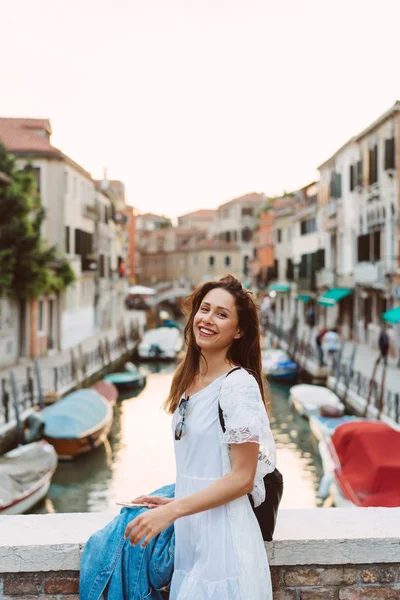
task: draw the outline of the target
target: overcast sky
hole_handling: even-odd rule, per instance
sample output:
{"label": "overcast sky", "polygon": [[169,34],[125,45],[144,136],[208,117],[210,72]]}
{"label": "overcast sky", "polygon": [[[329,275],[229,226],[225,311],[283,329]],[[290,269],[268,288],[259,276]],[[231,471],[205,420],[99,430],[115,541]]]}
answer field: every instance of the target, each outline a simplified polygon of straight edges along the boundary
{"label": "overcast sky", "polygon": [[273,195],[305,185],[317,177],[316,167],[354,134],[363,129],[400,98],[399,45],[400,2],[396,0],[34,0],[0,0],[0,116],[50,117],[54,133],[52,142],[98,178],[106,166],[110,177],[126,182],[128,202],[142,211],[162,212],[174,216],[194,209],[213,207],[245,192],[260,191]]}

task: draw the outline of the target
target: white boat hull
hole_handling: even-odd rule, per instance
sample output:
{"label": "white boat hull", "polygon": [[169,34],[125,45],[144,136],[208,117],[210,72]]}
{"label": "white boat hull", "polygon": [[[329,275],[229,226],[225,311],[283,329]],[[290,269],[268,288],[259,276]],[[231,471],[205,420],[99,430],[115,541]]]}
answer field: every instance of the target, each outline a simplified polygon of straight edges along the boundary
{"label": "white boat hull", "polygon": [[313,385],[301,384],[292,387],[290,390],[290,401],[301,416],[308,418],[313,414],[318,414],[322,406],[326,406],[332,408],[337,409],[340,414],[343,414],[344,410],[344,405],[336,395],[332,391],[322,387]]}
{"label": "white boat hull", "polygon": [[50,486],[52,474],[50,474],[45,482],[29,495],[24,498],[17,501],[10,506],[4,509],[0,509],[0,516],[5,515],[14,515],[23,514],[28,511],[32,508],[38,503],[46,496]]}

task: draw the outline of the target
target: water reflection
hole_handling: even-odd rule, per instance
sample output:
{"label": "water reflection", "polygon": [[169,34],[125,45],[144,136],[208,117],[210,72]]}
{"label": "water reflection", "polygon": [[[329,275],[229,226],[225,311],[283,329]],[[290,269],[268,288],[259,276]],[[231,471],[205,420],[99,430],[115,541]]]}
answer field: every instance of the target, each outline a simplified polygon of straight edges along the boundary
{"label": "water reflection", "polygon": [[[115,501],[131,499],[140,494],[148,492],[175,480],[175,466],[170,418],[160,407],[168,394],[175,365],[150,363],[140,367],[147,373],[147,382],[145,387],[118,404],[115,409],[115,416],[109,443],[76,461],[59,463],[46,500],[34,512],[87,512],[108,510],[112,512],[119,512]],[[317,506],[316,492],[322,469],[318,454],[313,444],[308,424],[288,406],[288,388],[271,385],[272,401],[271,423],[278,450],[278,465],[285,478],[285,490],[281,506],[288,508],[307,508]]]}

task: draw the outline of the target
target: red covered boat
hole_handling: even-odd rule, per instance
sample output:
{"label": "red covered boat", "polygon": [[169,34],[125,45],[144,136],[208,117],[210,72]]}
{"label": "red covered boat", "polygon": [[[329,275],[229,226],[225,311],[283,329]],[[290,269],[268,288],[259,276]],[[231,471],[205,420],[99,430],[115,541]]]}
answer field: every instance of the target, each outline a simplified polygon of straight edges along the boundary
{"label": "red covered boat", "polygon": [[332,495],[336,506],[381,507],[400,507],[400,432],[383,423],[377,422],[359,421],[345,423],[337,428],[332,435],[329,444],[329,450],[335,465]]}

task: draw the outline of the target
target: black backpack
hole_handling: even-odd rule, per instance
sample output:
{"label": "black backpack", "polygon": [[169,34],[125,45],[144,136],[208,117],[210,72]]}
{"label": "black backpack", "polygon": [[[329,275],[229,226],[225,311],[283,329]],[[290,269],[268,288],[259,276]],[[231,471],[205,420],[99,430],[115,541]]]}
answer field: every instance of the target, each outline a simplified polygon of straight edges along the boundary
{"label": "black backpack", "polygon": [[[248,496],[251,505],[259,524],[264,541],[272,541],[276,522],[279,505],[283,494],[283,478],[281,473],[275,468],[273,472],[269,473],[264,477],[265,491],[265,501],[257,507],[254,506],[254,502],[250,493]],[[224,433],[226,429],[223,414],[220,404],[219,403],[219,420]],[[234,371],[242,367],[236,367],[229,372],[226,376],[230,375]]]}

